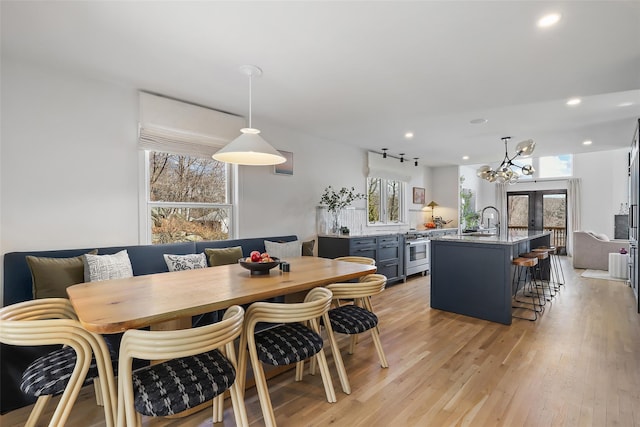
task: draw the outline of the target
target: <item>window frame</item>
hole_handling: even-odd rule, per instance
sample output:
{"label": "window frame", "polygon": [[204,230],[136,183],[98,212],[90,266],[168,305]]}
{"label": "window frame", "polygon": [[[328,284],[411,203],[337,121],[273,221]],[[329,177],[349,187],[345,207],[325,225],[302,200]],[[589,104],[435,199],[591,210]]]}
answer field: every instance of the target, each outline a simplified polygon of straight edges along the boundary
{"label": "window frame", "polygon": [[[373,175],[366,178],[366,198],[367,202],[366,209],[366,216],[367,226],[375,227],[380,226],[390,226],[405,225],[407,216],[407,193],[407,183],[401,180],[385,178]],[[371,179],[380,180],[380,203],[379,210],[382,221],[372,222],[369,221],[369,207],[370,199],[369,195],[370,181]],[[393,181],[398,182],[400,187],[398,193],[400,199],[398,203],[398,221],[390,221],[388,217],[388,207],[387,209],[388,194],[387,190],[389,181]]]}
{"label": "window frame", "polygon": [[147,149],[140,152],[139,160],[141,163],[141,169],[139,188],[140,200],[139,239],[142,244],[153,244],[151,225],[151,216],[153,207],[170,207],[212,209],[228,209],[229,213],[228,235],[228,239],[234,239],[237,234],[238,213],[237,204],[237,190],[236,186],[237,180],[237,167],[234,165],[226,164],[227,183],[226,188],[226,195],[227,203],[174,202],[155,202],[150,200],[150,172],[149,168],[150,152],[162,152],[177,155],[184,155],[195,157],[202,158],[201,153],[190,154],[182,151],[160,150],[153,150]]}

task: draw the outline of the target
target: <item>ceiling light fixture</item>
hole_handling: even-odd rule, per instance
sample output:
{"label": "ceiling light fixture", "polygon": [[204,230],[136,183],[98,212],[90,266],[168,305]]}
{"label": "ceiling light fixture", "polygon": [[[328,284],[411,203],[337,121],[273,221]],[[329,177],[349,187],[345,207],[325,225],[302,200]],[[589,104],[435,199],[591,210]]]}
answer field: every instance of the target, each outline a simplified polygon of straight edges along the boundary
{"label": "ceiling light fixture", "polygon": [[481,166],[477,171],[477,176],[490,182],[505,183],[513,184],[518,181],[519,175],[513,168],[519,168],[524,175],[532,175],[536,170],[530,165],[521,166],[513,163],[514,159],[519,156],[524,157],[530,157],[535,147],[535,142],[531,139],[523,141],[517,144],[516,149],[516,154],[509,159],[507,147],[507,143],[512,137],[502,137],[505,147],[505,156],[502,162],[498,168],[494,170],[488,165]]}
{"label": "ceiling light fixture", "polygon": [[273,165],[286,162],[286,158],[274,148],[259,135],[260,131],[252,127],[252,81],[253,77],[261,77],[262,71],[259,67],[252,65],[245,65],[240,67],[240,72],[249,77],[249,127],[241,129],[242,134],[211,156],[217,161],[242,165],[252,165],[256,166],[265,165]]}
{"label": "ceiling light fixture", "polygon": [[405,153],[401,153],[399,154],[400,156],[400,162],[403,163],[404,161],[404,157]]}
{"label": "ceiling light fixture", "polygon": [[389,149],[385,148],[382,148],[383,153],[382,156],[385,160],[387,157],[387,150]]}
{"label": "ceiling light fixture", "polygon": [[407,132],[404,134],[404,138],[407,139],[412,139],[414,137],[414,133],[412,132]]}
{"label": "ceiling light fixture", "polygon": [[571,106],[575,106],[580,104],[581,103],[581,99],[579,98],[570,98],[566,103],[566,105]]}
{"label": "ceiling light fixture", "polygon": [[592,141],[590,140],[586,140],[581,143],[586,146],[593,144],[592,143]]}
{"label": "ceiling light fixture", "polygon": [[418,166],[418,162],[419,158],[413,158],[414,160],[414,166],[418,167],[416,166]]}
{"label": "ceiling light fixture", "polygon": [[485,124],[489,121],[487,119],[481,118],[477,118],[469,121],[471,122],[469,123],[474,124]]}
{"label": "ceiling light fixture", "polygon": [[461,158],[464,160],[469,160],[469,156],[465,155]]}
{"label": "ceiling light fixture", "polygon": [[537,23],[538,27],[544,28],[552,26],[559,22],[560,18],[561,20],[561,15],[557,13],[553,13],[546,15],[539,19]]}

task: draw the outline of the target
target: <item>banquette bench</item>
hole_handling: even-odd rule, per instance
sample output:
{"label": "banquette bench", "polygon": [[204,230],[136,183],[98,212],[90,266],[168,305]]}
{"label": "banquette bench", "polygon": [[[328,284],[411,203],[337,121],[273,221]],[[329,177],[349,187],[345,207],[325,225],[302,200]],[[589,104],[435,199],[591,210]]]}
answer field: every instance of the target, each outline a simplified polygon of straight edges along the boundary
{"label": "banquette bench", "polygon": [[[79,256],[96,249],[99,255],[111,255],[126,249],[130,260],[134,276],[160,273],[169,271],[164,258],[164,254],[183,255],[201,253],[207,248],[226,248],[240,246],[244,256],[248,256],[252,250],[265,251],[264,241],[287,242],[298,240],[296,235],[278,236],[217,241],[187,242],[153,245],[140,245],[42,251],[4,253],[3,306],[33,299],[32,276],[26,260],[27,256],[54,258],[69,258]],[[0,375],[1,381],[0,414],[34,403],[20,391],[19,386],[23,372],[29,364],[52,349],[48,347],[20,347],[0,344]],[[119,337],[105,336],[112,343],[119,343]]]}

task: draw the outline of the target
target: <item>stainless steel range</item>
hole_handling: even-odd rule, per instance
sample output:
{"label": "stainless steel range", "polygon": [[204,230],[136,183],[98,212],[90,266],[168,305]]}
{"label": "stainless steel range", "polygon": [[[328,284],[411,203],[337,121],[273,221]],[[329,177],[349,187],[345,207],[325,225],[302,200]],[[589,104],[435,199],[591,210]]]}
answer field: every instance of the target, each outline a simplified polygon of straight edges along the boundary
{"label": "stainless steel range", "polygon": [[424,276],[429,269],[429,262],[430,258],[429,254],[430,248],[430,241],[428,236],[419,232],[408,232],[405,236],[405,268],[406,276],[419,273],[423,274]]}

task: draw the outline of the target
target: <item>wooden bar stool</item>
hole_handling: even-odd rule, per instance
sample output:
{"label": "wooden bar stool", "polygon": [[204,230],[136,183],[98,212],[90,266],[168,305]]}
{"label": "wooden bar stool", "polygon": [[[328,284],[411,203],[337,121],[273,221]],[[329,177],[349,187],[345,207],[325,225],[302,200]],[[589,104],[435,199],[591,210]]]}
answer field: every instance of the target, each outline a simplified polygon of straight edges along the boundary
{"label": "wooden bar stool", "polygon": [[[531,321],[535,321],[538,317],[538,313],[542,313],[544,309],[541,296],[539,292],[535,277],[535,268],[538,263],[538,257],[530,258],[521,257],[513,259],[512,264],[514,267],[513,288],[513,300],[519,304],[523,304],[526,306],[518,305],[512,305],[512,308],[528,310],[533,312],[533,318],[524,317],[512,314],[512,317]],[[521,281],[523,283],[522,290],[523,297],[531,298],[529,302],[518,299],[518,293]],[[528,283],[530,295],[524,294]],[[524,279],[521,278],[524,272]],[[530,278],[528,282],[526,278]],[[532,294],[535,292],[535,296]]]}

